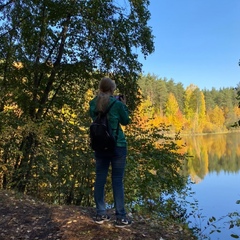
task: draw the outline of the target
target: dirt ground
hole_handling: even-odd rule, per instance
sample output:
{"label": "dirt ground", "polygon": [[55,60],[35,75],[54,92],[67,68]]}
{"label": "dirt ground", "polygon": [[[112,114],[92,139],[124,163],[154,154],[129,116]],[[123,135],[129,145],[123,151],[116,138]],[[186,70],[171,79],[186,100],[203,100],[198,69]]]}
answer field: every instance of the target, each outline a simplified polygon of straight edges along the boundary
{"label": "dirt ground", "polygon": [[150,220],[145,220],[137,216],[133,217],[133,223],[131,227],[125,228],[118,228],[114,227],[114,218],[113,211],[109,213],[113,220],[102,225],[99,225],[93,222],[93,217],[95,216],[95,212],[93,208],[85,208],[77,206],[67,206],[49,205],[34,199],[30,197],[13,192],[0,190],[0,240],[70,240],[129,240],[133,239],[138,240],[144,239],[155,240],[189,240],[196,239],[185,229],[181,225],[169,223],[157,224]]}

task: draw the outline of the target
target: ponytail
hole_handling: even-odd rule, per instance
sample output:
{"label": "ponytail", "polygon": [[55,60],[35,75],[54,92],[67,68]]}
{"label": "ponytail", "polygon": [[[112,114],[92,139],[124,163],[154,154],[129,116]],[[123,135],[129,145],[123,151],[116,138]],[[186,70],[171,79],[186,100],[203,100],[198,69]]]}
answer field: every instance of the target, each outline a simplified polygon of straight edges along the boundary
{"label": "ponytail", "polygon": [[109,103],[109,98],[113,93],[116,88],[115,80],[114,82],[112,79],[105,77],[103,78],[102,78],[99,84],[99,89],[97,97],[97,103],[96,107],[98,112],[104,112],[106,109]]}

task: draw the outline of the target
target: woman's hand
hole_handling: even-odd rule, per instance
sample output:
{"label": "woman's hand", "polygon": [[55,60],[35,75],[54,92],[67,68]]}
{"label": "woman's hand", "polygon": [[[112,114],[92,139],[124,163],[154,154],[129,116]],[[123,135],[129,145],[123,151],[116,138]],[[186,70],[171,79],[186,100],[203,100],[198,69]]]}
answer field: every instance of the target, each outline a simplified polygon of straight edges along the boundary
{"label": "woman's hand", "polygon": [[119,98],[120,101],[126,105],[126,96],[124,95],[120,95]]}

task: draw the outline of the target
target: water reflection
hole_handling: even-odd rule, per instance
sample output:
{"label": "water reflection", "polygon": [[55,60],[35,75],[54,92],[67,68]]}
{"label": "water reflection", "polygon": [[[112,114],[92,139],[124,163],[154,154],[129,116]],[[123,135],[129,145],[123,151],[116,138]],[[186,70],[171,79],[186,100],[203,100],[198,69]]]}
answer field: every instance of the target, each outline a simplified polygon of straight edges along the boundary
{"label": "water reflection", "polygon": [[232,173],[237,173],[240,169],[240,133],[230,133],[228,134],[221,134],[209,135],[190,137],[184,137],[183,139],[186,144],[188,154],[192,156],[189,160],[187,168],[188,172],[191,177],[192,181],[198,183],[203,180],[205,176],[209,173],[214,172],[218,173],[222,171]]}
{"label": "water reflection", "polygon": [[[186,143],[186,150],[191,157],[188,161],[185,170],[185,174],[189,175],[194,183],[198,183],[193,185],[192,189],[195,194],[194,198],[197,199],[200,218],[196,218],[197,215],[192,215],[189,219],[193,226],[195,224],[203,230],[206,228],[205,233],[208,238],[206,239],[216,240],[221,239],[233,239],[229,236],[233,234],[240,233],[239,229],[230,229],[229,224],[225,224],[230,220],[225,218],[221,221],[217,221],[217,228],[215,229],[208,225],[207,220],[213,216],[219,219],[231,212],[239,212],[239,206],[235,202],[240,199],[239,185],[240,179],[240,133],[231,133],[227,134],[220,134],[191,137],[185,137],[181,140]],[[217,232],[211,233],[211,231],[217,229],[221,229],[221,232]]]}

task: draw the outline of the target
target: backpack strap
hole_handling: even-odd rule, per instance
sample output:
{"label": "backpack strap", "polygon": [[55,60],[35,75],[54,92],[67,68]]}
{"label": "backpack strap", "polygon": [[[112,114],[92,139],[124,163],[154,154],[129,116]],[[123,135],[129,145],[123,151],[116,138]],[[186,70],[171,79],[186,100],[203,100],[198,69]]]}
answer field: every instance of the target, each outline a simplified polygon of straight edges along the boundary
{"label": "backpack strap", "polygon": [[[108,107],[105,111],[105,112],[101,114],[105,115],[109,112],[111,108],[117,100],[114,100]],[[115,138],[117,142],[119,130],[120,125],[119,127],[119,120],[118,123],[116,131],[116,135]]]}
{"label": "backpack strap", "polygon": [[120,125],[118,120],[118,123],[116,131],[116,136],[115,137],[117,143],[119,130]]}
{"label": "backpack strap", "polygon": [[111,108],[117,100],[114,100],[108,107],[105,111],[105,112],[102,113],[102,115],[105,115],[109,112]]}
{"label": "backpack strap", "polygon": [[[114,100],[108,107],[105,111],[105,112],[100,113],[102,112],[98,112],[98,114],[103,116],[107,115],[107,114],[110,110],[111,108],[117,100]],[[115,138],[117,142],[119,130],[120,125],[119,127],[119,120],[118,123],[116,131],[116,135]]]}
{"label": "backpack strap", "polygon": [[94,114],[96,117],[101,115],[102,116],[106,115],[110,110],[111,108],[117,100],[114,100],[107,108],[104,112],[98,111],[94,111]]}

